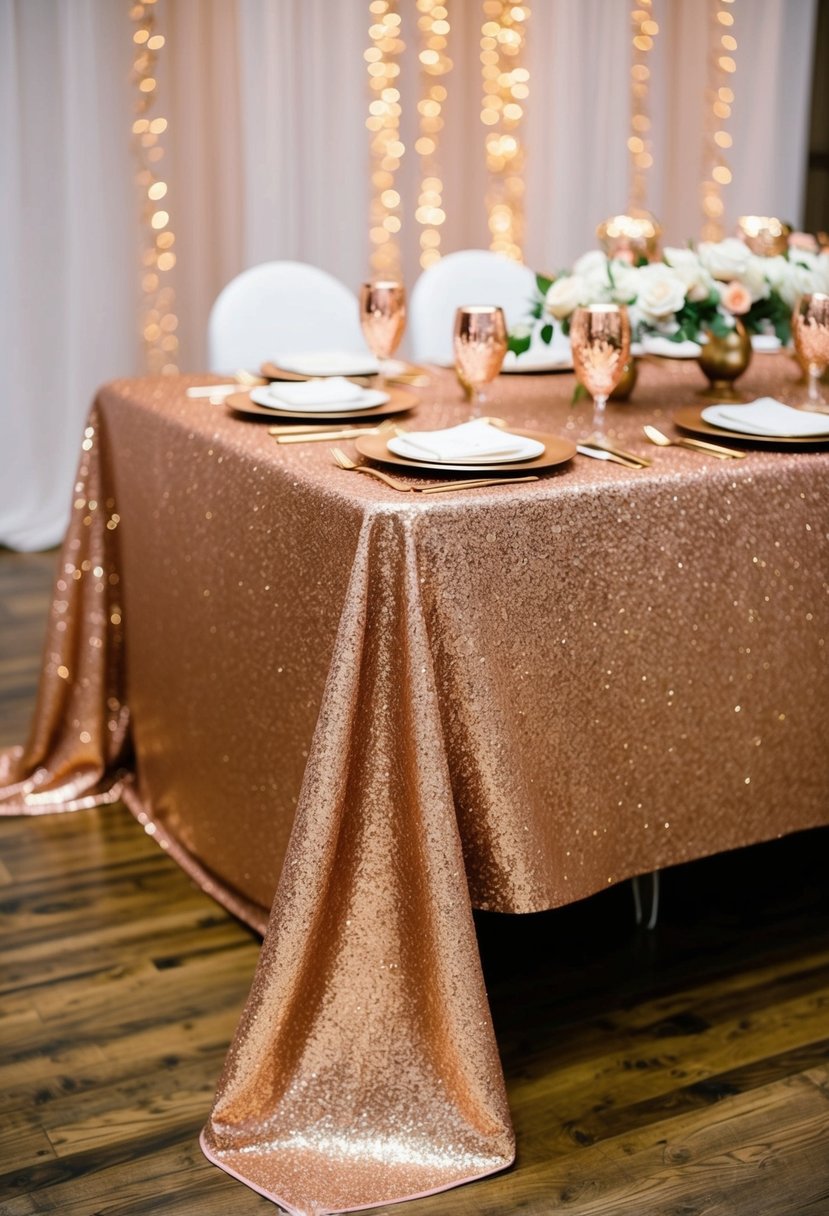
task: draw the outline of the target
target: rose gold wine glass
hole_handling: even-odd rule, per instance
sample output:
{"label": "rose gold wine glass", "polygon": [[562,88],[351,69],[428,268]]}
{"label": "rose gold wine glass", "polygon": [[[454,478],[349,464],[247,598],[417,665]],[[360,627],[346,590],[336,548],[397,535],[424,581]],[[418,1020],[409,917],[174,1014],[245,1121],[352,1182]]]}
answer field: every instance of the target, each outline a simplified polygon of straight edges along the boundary
{"label": "rose gold wine glass", "polygon": [[626,307],[609,303],[576,308],[573,314],[570,327],[570,336],[575,370],[578,379],[591,395],[594,401],[593,432],[601,437],[604,431],[605,408],[608,397],[621,379],[629,358],[630,344],[630,326]]}
{"label": "rose gold wine glass", "polygon": [[808,375],[808,393],[806,405],[815,407],[824,405],[824,400],[819,384],[820,378],[829,365],[829,295],[821,293],[804,294],[797,303],[792,318],[792,333],[796,351]]}
{"label": "rose gold wine glass", "polygon": [[506,324],[502,308],[490,305],[471,305],[458,308],[455,316],[454,335],[454,349],[456,368],[461,381],[469,385],[473,393],[473,416],[480,416],[485,399],[484,389],[499,373],[506,353],[508,337]]}
{"label": "rose gold wine glass", "polygon": [[386,363],[397,349],[404,330],[406,314],[405,291],[402,283],[396,280],[380,280],[363,283],[360,294],[360,321],[367,344],[379,362],[378,388],[385,388],[386,374]]}

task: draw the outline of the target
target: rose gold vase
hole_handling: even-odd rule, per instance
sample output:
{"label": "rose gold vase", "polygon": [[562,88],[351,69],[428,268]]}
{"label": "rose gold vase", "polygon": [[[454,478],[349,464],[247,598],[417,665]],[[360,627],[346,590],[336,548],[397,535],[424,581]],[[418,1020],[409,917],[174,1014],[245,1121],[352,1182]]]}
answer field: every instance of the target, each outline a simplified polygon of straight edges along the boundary
{"label": "rose gold vase", "polygon": [[697,361],[710,385],[699,394],[710,400],[729,402],[746,400],[734,387],[734,383],[748,368],[753,354],[750,337],[742,323],[738,320],[733,329],[723,336],[718,336],[708,332],[704,341]]}

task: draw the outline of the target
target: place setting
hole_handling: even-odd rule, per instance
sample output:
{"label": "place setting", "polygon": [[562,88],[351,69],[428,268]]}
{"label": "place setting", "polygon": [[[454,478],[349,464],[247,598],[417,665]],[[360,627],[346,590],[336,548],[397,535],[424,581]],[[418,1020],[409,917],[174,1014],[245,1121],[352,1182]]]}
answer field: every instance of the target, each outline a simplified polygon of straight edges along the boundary
{"label": "place setting", "polygon": [[[471,417],[458,425],[430,431],[413,431],[396,426],[389,431],[361,434],[355,437],[356,452],[366,460],[420,478],[425,474],[452,479],[450,484],[425,487],[398,481],[387,474],[378,476],[394,489],[433,492],[484,484],[506,484],[537,479],[538,474],[570,461],[577,451],[574,444],[558,435],[521,429],[510,430],[503,420],[481,414],[487,402],[486,389],[500,372],[507,348],[507,331],[502,309],[491,305],[469,305],[456,309],[453,342],[457,377],[471,398]],[[331,449],[334,461],[341,469],[378,475],[373,465],[359,464],[347,458],[341,450]]]}
{"label": "place setting", "polygon": [[674,414],[674,423],[682,431],[702,437],[724,437],[744,445],[771,447],[821,448],[829,445],[829,412],[820,389],[821,378],[829,366],[829,294],[817,292],[802,294],[792,314],[791,331],[796,351],[807,377],[807,390],[797,394],[794,405],[770,396],[763,396],[747,403],[723,401],[702,408],[690,406],[681,407]]}
{"label": "place setting", "polygon": [[333,437],[332,424],[338,424],[337,436],[346,437],[356,423],[367,423],[407,413],[417,405],[419,398],[411,387],[402,387],[394,381],[402,368],[409,366],[392,358],[402,337],[406,319],[405,293],[402,284],[391,280],[364,284],[360,298],[360,323],[371,353],[319,351],[281,355],[261,366],[267,382],[228,396],[224,402],[231,412],[255,419],[269,418],[275,424],[270,433],[280,442],[306,442]]}

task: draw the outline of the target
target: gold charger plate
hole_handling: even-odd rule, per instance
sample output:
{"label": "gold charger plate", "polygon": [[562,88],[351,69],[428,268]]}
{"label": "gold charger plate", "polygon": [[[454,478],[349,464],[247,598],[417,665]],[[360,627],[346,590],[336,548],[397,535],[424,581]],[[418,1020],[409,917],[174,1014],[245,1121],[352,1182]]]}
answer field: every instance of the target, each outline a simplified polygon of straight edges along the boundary
{"label": "gold charger plate", "polygon": [[708,407],[686,406],[675,411],[672,417],[674,424],[681,430],[702,438],[723,439],[752,446],[771,447],[779,447],[820,448],[829,446],[829,435],[807,437],[769,436],[749,434],[718,427],[707,422],[701,417],[702,408]]}
{"label": "gold charger plate", "polygon": [[387,391],[389,396],[387,403],[367,408],[359,408],[345,411],[312,412],[261,406],[251,400],[249,392],[240,392],[229,395],[225,400],[225,405],[231,412],[260,420],[267,419],[272,421],[315,423],[362,421],[369,418],[380,418],[407,412],[415,407],[421,398],[414,392],[405,388],[389,387]]}
{"label": "gold charger plate", "polygon": [[522,461],[495,463],[454,464],[412,460],[394,454],[387,448],[385,436],[362,435],[354,441],[357,449],[362,455],[383,464],[392,465],[402,470],[426,470],[430,473],[473,473],[483,477],[494,477],[500,474],[507,476],[519,471],[541,471],[567,462],[576,455],[576,445],[557,435],[511,428],[509,433],[543,442],[545,449],[542,454],[532,459]]}

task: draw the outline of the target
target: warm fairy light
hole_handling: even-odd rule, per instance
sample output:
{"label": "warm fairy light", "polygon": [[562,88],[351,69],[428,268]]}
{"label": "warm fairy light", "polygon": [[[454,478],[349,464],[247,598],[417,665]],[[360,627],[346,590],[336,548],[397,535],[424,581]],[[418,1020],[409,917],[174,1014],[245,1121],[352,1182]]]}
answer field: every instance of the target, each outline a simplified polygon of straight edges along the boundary
{"label": "warm fairy light", "polygon": [[448,92],[440,81],[453,67],[446,53],[450,25],[447,7],[433,0],[416,0],[419,13],[420,48],[419,57],[421,84],[418,105],[418,138],[414,147],[420,158],[421,178],[415,217],[420,227],[420,264],[424,269],[440,259],[441,227],[446,219],[443,204],[443,182],[440,175],[439,135],[443,127],[442,107]]}
{"label": "warm fairy light", "polygon": [[733,34],[734,16],[730,10],[734,0],[709,0],[709,52],[703,175],[701,200],[703,213],[702,240],[717,241],[724,236],[722,188],[731,182],[732,174],[724,154],[734,141],[725,124],[731,115],[734,98],[731,79],[736,70],[736,64],[733,54],[737,48],[737,41]]}
{"label": "warm fairy light", "polygon": [[157,104],[157,80],[155,75],[159,53],[165,44],[165,37],[156,31],[155,0],[146,0],[131,7],[130,16],[137,27],[132,36],[136,49],[133,66],[138,95],[135,106],[136,116],[132,128],[138,165],[136,177],[142,202],[143,240],[141,288],[143,295],[141,329],[148,371],[174,374],[178,369],[176,361],[179,342],[175,332],[178,326],[173,288],[165,279],[176,264],[176,256],[172,249],[176,239],[170,228],[170,210],[155,205],[167,196],[168,184],[157,175],[156,168],[165,154],[159,138],[168,128],[167,118],[150,115]]}
{"label": "warm fairy light", "polygon": [[785,254],[788,248],[791,228],[788,224],[775,217],[747,215],[738,218],[737,223],[738,234],[756,255],[770,257]]}
{"label": "warm fairy light", "polygon": [[370,262],[373,271],[381,274],[400,275],[400,253],[397,235],[401,229],[400,196],[395,187],[395,177],[405,150],[400,138],[400,94],[397,84],[400,71],[399,58],[405,48],[400,32],[401,19],[396,10],[398,0],[371,0],[369,7],[371,24],[369,30],[371,44],[364,53],[368,73],[371,98],[366,126],[372,134],[370,149],[372,196],[370,206],[370,226],[369,235],[372,247]]}
{"label": "warm fairy light", "polygon": [[638,0],[631,12],[632,34],[631,97],[631,132],[627,142],[630,160],[629,177],[629,212],[635,213],[645,208],[647,193],[647,172],[653,164],[649,102],[651,72],[648,62],[659,28],[657,22],[653,19],[652,0]]}
{"label": "warm fairy light", "polygon": [[524,104],[529,94],[529,72],[521,63],[530,11],[530,5],[512,3],[508,0],[484,0],[480,43],[483,87],[481,121],[487,129],[485,143],[489,185],[487,196],[488,223],[491,235],[490,248],[518,261],[522,260],[524,179],[523,174],[524,149],[520,137],[520,126],[524,113]]}
{"label": "warm fairy light", "polygon": [[660,248],[661,228],[653,216],[643,211],[638,211],[635,215],[621,214],[610,217],[597,227],[597,235],[602,249],[609,257],[638,262],[642,259],[653,261],[660,259]]}

